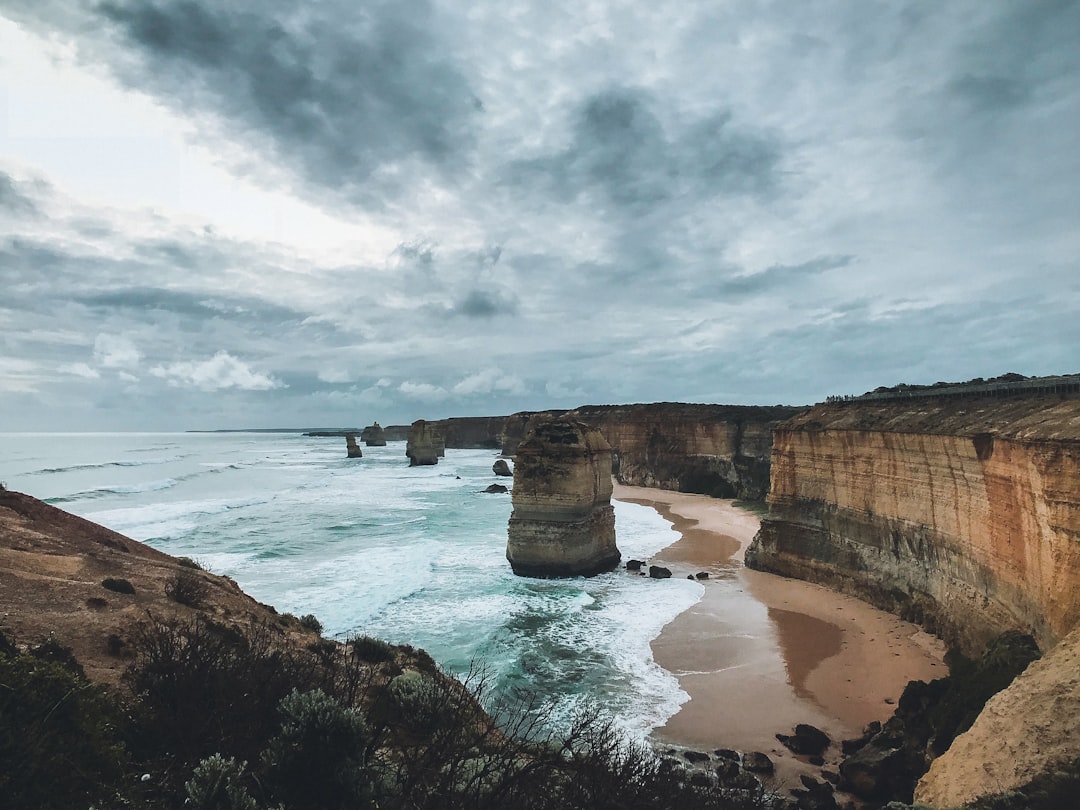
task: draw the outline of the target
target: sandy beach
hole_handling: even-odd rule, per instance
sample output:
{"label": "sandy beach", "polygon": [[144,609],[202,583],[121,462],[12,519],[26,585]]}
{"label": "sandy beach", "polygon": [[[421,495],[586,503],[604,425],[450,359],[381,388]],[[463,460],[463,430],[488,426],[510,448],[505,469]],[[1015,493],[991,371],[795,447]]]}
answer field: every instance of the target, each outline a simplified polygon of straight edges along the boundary
{"label": "sandy beach", "polygon": [[661,490],[615,485],[614,498],[654,507],[683,536],[649,561],[670,568],[676,578],[707,571],[702,600],[666,625],[651,646],[657,662],[675,675],[690,698],[666,724],[653,732],[658,741],[705,750],[722,747],[767,752],[777,765],[776,782],[787,785],[815,769],[792,755],[775,740],[775,733],[790,733],[796,723],[811,723],[826,731],[837,742],[825,755],[831,767],[839,760],[839,739],[856,736],[867,722],[888,719],[905,684],[912,679],[928,680],[946,675],[943,644],[917,627],[855,599],[812,584],[745,569],[742,555],[759,527],[759,516],[734,506],[731,501]]}

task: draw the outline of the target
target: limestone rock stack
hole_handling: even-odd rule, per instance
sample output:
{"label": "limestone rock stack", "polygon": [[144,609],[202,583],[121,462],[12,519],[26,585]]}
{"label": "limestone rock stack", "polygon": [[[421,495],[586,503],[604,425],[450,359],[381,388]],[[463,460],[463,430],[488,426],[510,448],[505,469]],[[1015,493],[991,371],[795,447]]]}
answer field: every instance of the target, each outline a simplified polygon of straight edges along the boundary
{"label": "limestone rock stack", "polygon": [[386,446],[387,442],[383,428],[377,422],[364,428],[361,433],[361,438],[365,445],[370,447],[375,446]]}
{"label": "limestone rock stack", "polygon": [[406,448],[406,455],[410,461],[410,466],[434,465],[438,463],[438,458],[445,455],[443,434],[436,423],[418,420],[412,424],[409,431]]}
{"label": "limestone rock stack", "polygon": [[518,447],[514,467],[513,508],[508,531],[507,557],[515,573],[526,576],[587,576],[610,570],[618,564],[621,556],[615,542],[614,513],[611,504],[611,448],[600,433],[581,422],[560,417],[545,416],[535,419]]}
{"label": "limestone rock stack", "polygon": [[357,442],[357,437],[355,433],[346,433],[347,455],[348,458],[362,458],[362,451]]}

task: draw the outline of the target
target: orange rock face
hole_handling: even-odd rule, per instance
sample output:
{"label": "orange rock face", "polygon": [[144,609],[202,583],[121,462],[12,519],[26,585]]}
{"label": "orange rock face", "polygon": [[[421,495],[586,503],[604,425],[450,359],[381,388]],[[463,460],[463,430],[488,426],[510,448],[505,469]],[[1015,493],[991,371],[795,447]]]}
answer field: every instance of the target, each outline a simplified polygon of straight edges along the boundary
{"label": "orange rock face", "polygon": [[747,565],[836,587],[925,624],[962,649],[975,653],[989,638],[1008,628],[1030,631],[1045,651],[1080,622],[1080,397],[1027,397],[1003,399],[921,400],[902,402],[855,402],[818,406],[780,426],[774,434],[770,512],[747,555]]}
{"label": "orange rock face", "polygon": [[508,530],[507,557],[515,573],[528,576],[563,576],[590,575],[613,569],[622,557],[615,544],[614,515],[611,503],[611,449],[599,432],[573,419],[541,417],[534,421],[518,448],[514,466],[513,509]]}

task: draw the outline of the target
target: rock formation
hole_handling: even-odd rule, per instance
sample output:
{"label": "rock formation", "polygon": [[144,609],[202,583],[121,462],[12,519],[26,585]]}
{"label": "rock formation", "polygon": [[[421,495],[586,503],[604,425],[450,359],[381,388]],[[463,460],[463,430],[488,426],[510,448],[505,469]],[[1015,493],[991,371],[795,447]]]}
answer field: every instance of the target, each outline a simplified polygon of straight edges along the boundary
{"label": "rock formation", "polygon": [[[613,450],[613,467],[618,482],[631,485],[654,487],[726,497],[761,500],[768,491],[773,426],[805,409],[780,406],[771,407],[655,403],[612,406],[584,406],[568,412],[557,411],[543,412],[549,418],[562,414],[599,430]],[[539,414],[525,412],[507,417],[503,433],[503,455],[514,455],[528,420]]]}
{"label": "rock formation", "polygon": [[410,460],[410,466],[434,465],[438,463],[438,458],[445,455],[442,433],[436,423],[417,420],[412,424],[407,440],[406,455]]}
{"label": "rock formation", "polygon": [[357,438],[355,433],[346,433],[347,457],[350,458],[362,458],[362,451],[357,442]]}
{"label": "rock formation", "polygon": [[968,654],[977,654],[989,639],[1010,628],[1030,632],[1046,651],[1080,621],[1080,396],[1025,395],[1007,398],[923,399],[908,401],[861,401],[820,405],[778,427],[774,436],[770,511],[745,558],[750,567],[814,581],[858,595],[879,606],[919,621]]}
{"label": "rock formation", "polygon": [[364,428],[361,433],[361,438],[365,445],[370,447],[375,446],[386,446],[387,442],[384,430],[377,421],[371,425]]}
{"label": "rock formation", "polygon": [[533,422],[518,449],[514,470],[513,511],[509,522],[507,556],[515,573],[528,576],[587,576],[613,569],[622,557],[615,544],[614,514],[611,504],[611,449],[599,432],[578,421],[559,418],[540,418]]}
{"label": "rock formation", "polygon": [[509,465],[505,459],[499,459],[494,462],[492,469],[495,475],[508,477],[514,475]]}

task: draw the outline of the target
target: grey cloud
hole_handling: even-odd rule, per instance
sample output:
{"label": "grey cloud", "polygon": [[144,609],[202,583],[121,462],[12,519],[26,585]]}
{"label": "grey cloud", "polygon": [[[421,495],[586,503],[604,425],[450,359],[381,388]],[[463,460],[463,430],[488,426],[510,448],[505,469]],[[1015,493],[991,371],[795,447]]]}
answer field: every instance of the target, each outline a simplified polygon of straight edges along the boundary
{"label": "grey cloud", "polygon": [[854,261],[855,257],[850,255],[821,257],[794,265],[774,265],[761,272],[749,275],[737,275],[717,283],[714,288],[718,294],[737,296],[750,295],[786,287],[796,283],[811,281],[827,271],[847,267]]}
{"label": "grey cloud", "polygon": [[993,76],[979,76],[967,74],[952,81],[948,87],[951,91],[968,102],[973,108],[986,111],[1007,110],[1018,106],[1030,97],[1030,88],[1015,77]]}
{"label": "grey cloud", "polygon": [[209,112],[258,146],[268,146],[308,183],[371,204],[406,179],[394,176],[402,161],[416,160],[448,177],[468,161],[480,103],[438,39],[432,7],[424,1],[367,3],[362,12],[350,3],[315,15],[291,3],[243,3],[224,5],[198,1],[125,0],[100,4],[96,9],[123,45],[117,50],[137,53],[137,59],[124,62],[107,43],[96,56],[109,60],[120,77],[139,90],[153,90],[162,100],[181,109]]}
{"label": "grey cloud", "polygon": [[639,211],[689,195],[699,199],[723,195],[763,195],[774,189],[779,181],[780,147],[773,137],[738,126],[727,111],[719,111],[684,128],[669,133],[655,99],[643,89],[614,88],[586,98],[573,114],[570,145],[558,153],[516,163],[509,171],[513,183],[546,186],[561,199],[568,200],[593,191],[617,205]]}
{"label": "grey cloud", "polygon": [[513,314],[517,309],[516,301],[503,291],[474,289],[454,305],[452,312],[471,318],[490,318],[504,314]]}
{"label": "grey cloud", "polygon": [[12,215],[22,216],[35,214],[38,210],[36,205],[32,198],[21,189],[21,184],[17,183],[10,175],[0,170],[0,209],[5,210]]}

